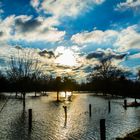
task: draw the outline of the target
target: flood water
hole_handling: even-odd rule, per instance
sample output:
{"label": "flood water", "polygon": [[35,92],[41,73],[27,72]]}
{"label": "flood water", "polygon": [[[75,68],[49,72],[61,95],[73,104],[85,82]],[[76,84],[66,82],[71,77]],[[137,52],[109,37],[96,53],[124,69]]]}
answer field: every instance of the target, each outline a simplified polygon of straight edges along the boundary
{"label": "flood water", "polygon": [[[135,108],[131,107],[126,110],[122,107],[124,99],[111,99],[111,111],[112,112],[108,113],[108,99],[106,98],[86,93],[78,94],[74,94],[74,98],[72,102],[64,101],[66,102],[62,102],[56,103],[56,93],[49,93],[49,96],[43,96],[35,98],[28,96],[26,99],[26,107],[23,111],[22,100],[16,99],[9,99],[7,103],[4,108],[0,114],[0,140],[100,140],[100,126],[99,128],[100,119],[106,119],[106,134],[107,140],[112,140],[118,137],[123,137],[128,133],[133,131],[140,127],[140,107]],[[28,109],[32,107],[33,113],[33,118],[32,131],[33,132],[29,133],[28,128]],[[68,113],[67,124],[65,121],[64,115],[64,111],[63,107],[65,104],[68,108]],[[88,112],[89,104],[93,105],[92,106],[92,115],[90,118]],[[4,100],[0,100],[0,108],[4,104]],[[134,100],[128,98],[128,102]]]}

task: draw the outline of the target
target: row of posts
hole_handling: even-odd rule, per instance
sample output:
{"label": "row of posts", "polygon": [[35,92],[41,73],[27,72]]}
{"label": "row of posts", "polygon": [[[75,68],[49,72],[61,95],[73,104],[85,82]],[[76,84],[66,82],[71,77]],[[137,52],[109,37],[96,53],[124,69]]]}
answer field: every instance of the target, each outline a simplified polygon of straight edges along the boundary
{"label": "row of posts", "polygon": [[[105,123],[105,119],[101,119],[100,122],[100,138],[101,140],[105,140],[106,138],[106,130]],[[32,128],[32,109],[29,109],[28,112],[29,115],[28,116],[29,132],[31,132]],[[65,124],[66,126],[67,118],[67,106],[63,106],[65,115]],[[92,111],[91,107],[92,109],[91,104],[89,104],[89,115],[91,118],[92,114],[92,112],[91,109]],[[110,114],[111,110],[111,104],[109,100],[108,102],[108,111]],[[127,100],[124,100],[124,108],[127,109]]]}

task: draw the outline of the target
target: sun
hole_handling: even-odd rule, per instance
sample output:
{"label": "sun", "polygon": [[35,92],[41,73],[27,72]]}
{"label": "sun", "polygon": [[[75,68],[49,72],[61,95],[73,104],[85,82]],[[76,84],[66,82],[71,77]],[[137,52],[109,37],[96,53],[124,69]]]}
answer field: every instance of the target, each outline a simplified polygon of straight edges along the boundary
{"label": "sun", "polygon": [[76,58],[74,54],[75,53],[70,50],[64,50],[60,56],[56,59],[56,63],[60,65],[67,66],[68,66],[72,67],[77,65]]}

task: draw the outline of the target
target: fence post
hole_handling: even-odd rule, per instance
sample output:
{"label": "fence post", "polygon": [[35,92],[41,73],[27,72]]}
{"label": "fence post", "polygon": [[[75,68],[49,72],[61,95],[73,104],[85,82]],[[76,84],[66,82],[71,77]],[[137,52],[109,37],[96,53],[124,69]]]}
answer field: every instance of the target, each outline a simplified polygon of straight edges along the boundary
{"label": "fence post", "polygon": [[105,123],[105,119],[101,119],[100,122],[100,140],[106,140],[106,132]]}
{"label": "fence post", "polygon": [[89,116],[91,117],[92,114],[91,109],[91,104],[89,104]]}
{"label": "fence post", "polygon": [[29,127],[29,131],[31,131],[32,127],[32,109],[28,109],[28,121],[29,125],[28,123]]}
{"label": "fence post", "polygon": [[125,98],[124,103],[124,107],[126,111],[127,108],[127,100]]}
{"label": "fence post", "polygon": [[63,106],[65,115],[65,126],[67,123],[67,106]]}
{"label": "fence post", "polygon": [[108,101],[108,111],[110,114],[111,110],[111,103],[112,102]]}
{"label": "fence post", "polygon": [[135,105],[137,102],[136,97],[135,99]]}

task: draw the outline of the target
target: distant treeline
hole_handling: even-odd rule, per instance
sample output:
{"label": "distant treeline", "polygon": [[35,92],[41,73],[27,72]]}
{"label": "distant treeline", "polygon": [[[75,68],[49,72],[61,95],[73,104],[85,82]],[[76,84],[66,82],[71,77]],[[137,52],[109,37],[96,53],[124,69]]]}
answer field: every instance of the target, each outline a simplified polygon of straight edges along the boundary
{"label": "distant treeline", "polygon": [[112,60],[110,59],[106,59],[100,60],[98,64],[93,68],[93,72],[88,75],[87,77],[87,81],[83,83],[79,83],[73,78],[69,76],[67,77],[63,77],[57,76],[55,77],[49,76],[43,73],[38,60],[33,59],[28,57],[20,57],[18,58],[12,57],[8,68],[5,72],[0,72],[0,92],[18,92],[23,93],[32,92],[53,91],[58,91],[56,92],[63,91],[91,91],[97,93],[101,93],[105,95],[109,94],[114,95],[137,97],[138,99],[140,96],[140,71],[138,71],[137,78],[138,79],[134,81],[127,78],[131,73],[123,69],[117,67],[112,64]]}
{"label": "distant treeline", "polygon": [[93,78],[84,83],[80,83],[76,82],[77,81],[70,77],[57,77],[55,78],[44,76],[41,78],[35,80],[35,79],[29,77],[25,77],[21,79],[16,80],[9,79],[3,75],[1,73],[0,75],[0,92],[21,92],[19,93],[28,92],[37,92],[56,91],[89,91],[97,93],[102,93],[105,95],[109,94],[114,95],[126,96],[137,97],[139,98],[140,96],[140,82],[139,80],[135,81],[130,80],[122,76],[118,78],[114,79],[115,78],[99,79],[95,79]]}
{"label": "distant treeline", "polygon": [[52,78],[51,76],[47,77],[48,76],[43,76],[38,79],[36,79],[28,77],[24,77],[20,79],[9,79],[5,76],[1,74],[0,75],[0,92],[34,92],[57,91],[70,91],[79,90],[79,84],[73,79],[69,77],[60,77]]}

